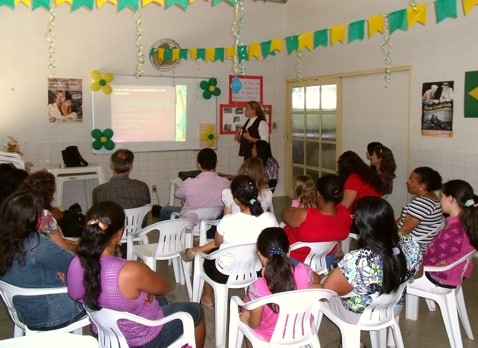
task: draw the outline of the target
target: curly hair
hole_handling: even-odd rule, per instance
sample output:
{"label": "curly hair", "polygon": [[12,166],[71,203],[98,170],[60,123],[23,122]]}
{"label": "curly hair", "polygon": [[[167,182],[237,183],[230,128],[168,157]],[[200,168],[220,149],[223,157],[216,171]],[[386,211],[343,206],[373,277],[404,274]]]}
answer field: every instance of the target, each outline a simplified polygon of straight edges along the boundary
{"label": "curly hair", "polygon": [[351,151],[346,151],[339,157],[338,162],[338,176],[343,184],[351,174],[354,173],[364,182],[375,188],[378,192],[382,192],[383,186],[382,180],[380,178],[377,174],[376,171],[366,164],[355,152]]}
{"label": "curly hair", "polygon": [[20,186],[18,190],[23,190],[30,191],[34,192],[42,198],[44,204],[43,209],[50,210],[52,209],[51,203],[53,200],[56,188],[55,178],[53,174],[45,170],[40,170],[29,175],[25,179]]}
{"label": "curly hair", "polygon": [[380,172],[387,173],[392,179],[396,177],[395,172],[397,167],[396,164],[392,151],[390,149],[383,145],[378,145],[374,147],[373,152],[377,157],[377,158],[381,159],[379,170]]}
{"label": "curly hair", "polygon": [[295,197],[300,203],[302,207],[307,208],[313,207],[317,207],[317,190],[313,180],[309,175],[297,175],[295,182]]}

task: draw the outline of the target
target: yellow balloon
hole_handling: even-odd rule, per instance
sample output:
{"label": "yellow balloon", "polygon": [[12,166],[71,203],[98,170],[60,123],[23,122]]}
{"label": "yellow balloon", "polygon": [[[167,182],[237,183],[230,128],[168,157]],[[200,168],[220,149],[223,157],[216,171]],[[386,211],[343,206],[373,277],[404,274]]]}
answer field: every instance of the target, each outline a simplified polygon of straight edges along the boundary
{"label": "yellow balloon", "polygon": [[97,91],[99,91],[100,87],[99,83],[97,82],[93,82],[92,84],[91,82],[91,86],[90,84],[92,90],[96,92]]}
{"label": "yellow balloon", "polygon": [[102,74],[102,78],[107,82],[111,82],[113,79],[113,75],[110,73],[104,73],[106,74]]}
{"label": "yellow balloon", "polygon": [[111,94],[112,92],[112,88],[111,86],[107,84],[108,85],[105,85],[101,87],[103,92],[106,94]]}
{"label": "yellow balloon", "polygon": [[97,81],[101,79],[101,75],[100,72],[99,72],[95,70],[96,71],[92,71],[91,74],[91,76],[93,80]]}

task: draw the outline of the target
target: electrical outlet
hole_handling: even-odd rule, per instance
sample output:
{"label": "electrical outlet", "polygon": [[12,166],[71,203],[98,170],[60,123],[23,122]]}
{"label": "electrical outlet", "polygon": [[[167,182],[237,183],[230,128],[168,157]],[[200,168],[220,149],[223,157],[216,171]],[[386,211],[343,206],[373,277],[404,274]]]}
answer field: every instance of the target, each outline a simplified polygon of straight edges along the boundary
{"label": "electrical outlet", "polygon": [[157,192],[157,186],[156,185],[152,185],[152,192],[155,193]]}

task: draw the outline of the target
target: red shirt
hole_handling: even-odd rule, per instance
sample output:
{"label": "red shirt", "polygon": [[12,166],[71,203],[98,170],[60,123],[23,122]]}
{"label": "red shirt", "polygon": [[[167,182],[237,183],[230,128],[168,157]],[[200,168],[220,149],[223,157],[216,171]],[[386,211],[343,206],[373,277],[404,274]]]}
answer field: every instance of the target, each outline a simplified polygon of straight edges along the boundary
{"label": "red shirt", "polygon": [[358,192],[355,200],[349,209],[349,213],[354,213],[355,209],[355,203],[360,199],[367,196],[380,197],[382,196],[381,192],[368,184],[362,181],[362,180],[357,174],[353,173],[348,176],[345,182],[343,190],[350,190]]}
{"label": "red shirt", "polygon": [[[337,215],[333,216],[329,215],[325,215],[316,208],[308,208],[306,218],[299,227],[295,228],[286,225],[284,229],[291,245],[296,242],[316,242],[339,241],[343,240],[348,237],[352,220],[349,212],[343,205],[339,205],[336,207],[337,211]],[[292,251],[290,256],[300,262],[303,262],[308,254],[309,250],[308,248],[303,248]],[[328,254],[332,254],[335,251],[333,250]]]}

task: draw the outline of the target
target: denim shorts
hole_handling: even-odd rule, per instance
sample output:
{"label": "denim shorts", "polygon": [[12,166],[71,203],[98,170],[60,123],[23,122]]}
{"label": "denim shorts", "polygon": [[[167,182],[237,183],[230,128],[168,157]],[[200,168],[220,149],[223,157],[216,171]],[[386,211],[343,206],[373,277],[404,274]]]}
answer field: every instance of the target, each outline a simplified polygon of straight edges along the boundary
{"label": "denim shorts", "polygon": [[[158,335],[151,341],[140,347],[143,348],[149,348],[168,347],[183,334],[183,328],[181,320],[174,320],[165,324]],[[174,313],[181,312],[188,312],[192,317],[196,327],[202,319],[202,309],[200,304],[193,302],[185,302],[183,303],[177,303],[165,305],[161,307],[165,317]]]}

